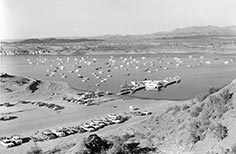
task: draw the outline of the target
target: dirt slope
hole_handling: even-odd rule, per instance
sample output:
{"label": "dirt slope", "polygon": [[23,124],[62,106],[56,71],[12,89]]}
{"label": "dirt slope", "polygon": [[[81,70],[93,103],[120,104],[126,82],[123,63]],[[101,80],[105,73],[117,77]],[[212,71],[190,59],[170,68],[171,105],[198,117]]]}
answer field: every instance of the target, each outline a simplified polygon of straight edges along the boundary
{"label": "dirt slope", "polygon": [[195,99],[189,104],[178,106],[172,106],[162,113],[132,127],[138,132],[148,136],[147,138],[151,139],[153,145],[157,147],[161,151],[168,154],[175,154],[179,153],[181,154],[185,153],[200,154],[208,153],[212,154],[221,153],[233,153],[233,150],[236,146],[236,94],[236,80],[235,80],[227,86],[220,90],[216,89],[212,91],[208,95],[201,98]]}

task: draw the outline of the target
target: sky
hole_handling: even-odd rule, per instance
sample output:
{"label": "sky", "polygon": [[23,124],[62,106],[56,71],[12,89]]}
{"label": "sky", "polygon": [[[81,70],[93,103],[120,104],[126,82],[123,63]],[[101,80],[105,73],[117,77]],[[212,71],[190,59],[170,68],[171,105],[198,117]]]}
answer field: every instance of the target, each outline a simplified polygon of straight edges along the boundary
{"label": "sky", "polygon": [[50,37],[87,36],[93,36],[111,34],[120,34],[124,35],[129,34],[142,34],[173,30],[176,28],[181,28],[191,26],[203,26],[208,25],[223,26],[236,25],[236,0],[0,0],[0,39],[16,39],[33,38]]}

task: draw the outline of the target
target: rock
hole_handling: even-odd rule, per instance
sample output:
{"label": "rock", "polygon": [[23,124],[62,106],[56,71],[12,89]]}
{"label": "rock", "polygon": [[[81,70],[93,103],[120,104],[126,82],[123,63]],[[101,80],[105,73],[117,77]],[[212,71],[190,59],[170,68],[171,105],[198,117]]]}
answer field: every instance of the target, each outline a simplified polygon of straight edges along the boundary
{"label": "rock", "polygon": [[84,142],[85,147],[91,152],[89,153],[98,153],[102,151],[102,149],[107,149],[109,145],[97,135],[96,134],[92,134],[88,136],[89,137],[85,139]]}

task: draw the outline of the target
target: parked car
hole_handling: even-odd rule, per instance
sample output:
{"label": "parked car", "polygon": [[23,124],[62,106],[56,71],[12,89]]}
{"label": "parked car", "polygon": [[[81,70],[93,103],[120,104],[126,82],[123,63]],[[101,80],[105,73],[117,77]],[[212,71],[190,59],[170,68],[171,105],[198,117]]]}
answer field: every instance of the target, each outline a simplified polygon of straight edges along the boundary
{"label": "parked car", "polygon": [[43,134],[37,134],[31,137],[31,139],[35,142],[39,141],[43,141],[48,140],[48,136]]}
{"label": "parked car", "polygon": [[4,116],[0,118],[0,122],[1,120],[4,121],[15,119],[18,117],[15,116]]}
{"label": "parked car", "polygon": [[1,144],[5,147],[9,148],[15,146],[15,144],[11,141],[13,140],[8,139],[4,139],[0,141],[0,145]]}
{"label": "parked car", "polygon": [[63,137],[67,135],[63,132],[64,131],[59,130],[51,129],[51,132],[57,136],[58,137]]}
{"label": "parked car", "polygon": [[143,111],[142,113],[146,115],[151,115],[153,113],[148,111]]}
{"label": "parked car", "polygon": [[78,128],[77,126],[78,133],[82,133],[86,132],[86,130],[79,126]]}
{"label": "parked car", "polygon": [[23,142],[22,138],[18,135],[14,135],[11,137],[11,141],[12,140],[14,144],[19,145],[23,143]]}
{"label": "parked car", "polygon": [[41,133],[45,135],[48,137],[48,140],[54,139],[58,137],[55,135],[55,134],[48,130],[44,131]]}

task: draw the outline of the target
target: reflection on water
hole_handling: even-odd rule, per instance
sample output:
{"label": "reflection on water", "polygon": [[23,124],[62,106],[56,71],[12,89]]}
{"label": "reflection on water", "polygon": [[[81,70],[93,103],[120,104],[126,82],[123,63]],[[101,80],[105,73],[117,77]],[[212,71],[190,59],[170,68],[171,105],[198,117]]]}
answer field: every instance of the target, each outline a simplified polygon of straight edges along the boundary
{"label": "reflection on water", "polygon": [[119,56],[115,55],[91,56],[1,56],[1,71],[22,76],[28,76],[40,79],[47,80],[66,81],[73,87],[79,89],[91,90],[94,91],[98,89],[104,91],[118,92],[122,83],[123,85],[125,81],[149,79],[157,80],[164,79],[165,77],[178,75],[182,79],[180,84],[175,84],[164,89],[160,92],[140,91],[134,94],[134,96],[159,99],[188,99],[206,91],[213,86],[222,86],[233,80],[236,76],[236,63],[233,56],[222,56],[204,55],[204,58],[197,54],[192,56],[186,55],[151,55],[147,56],[139,55],[127,55]]}

